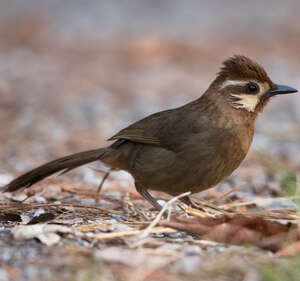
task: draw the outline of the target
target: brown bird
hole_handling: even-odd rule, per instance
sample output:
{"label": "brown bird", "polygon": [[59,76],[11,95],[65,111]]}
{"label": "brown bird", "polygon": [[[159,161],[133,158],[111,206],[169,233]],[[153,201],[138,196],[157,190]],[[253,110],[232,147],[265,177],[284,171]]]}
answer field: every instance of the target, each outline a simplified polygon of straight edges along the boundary
{"label": "brown bird", "polygon": [[[272,82],[263,67],[244,56],[235,56],[225,61],[216,78],[201,97],[183,106],[153,114],[133,124],[122,130],[109,139],[115,141],[110,145],[106,147],[73,154],[47,163],[20,176],[7,185],[3,187],[3,191],[13,192],[21,188],[26,188],[47,177],[59,171],[67,172],[77,167],[93,161],[100,161],[115,170],[124,170],[130,173],[135,181],[136,190],[157,209],[161,209],[160,205],[150,194],[147,190],[155,190],[162,191],[174,196],[189,191],[195,193],[213,187],[230,175],[240,164],[245,157],[248,151],[253,138],[255,120],[262,111],[271,97],[281,94],[295,93],[297,90],[288,86],[278,85]],[[182,201],[193,204],[189,197],[185,197]]]}

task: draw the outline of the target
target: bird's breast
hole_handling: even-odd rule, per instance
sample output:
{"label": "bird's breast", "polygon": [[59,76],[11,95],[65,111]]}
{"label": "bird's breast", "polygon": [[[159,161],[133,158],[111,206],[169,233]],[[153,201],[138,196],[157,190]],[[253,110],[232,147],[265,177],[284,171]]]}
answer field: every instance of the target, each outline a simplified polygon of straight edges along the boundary
{"label": "bird's breast", "polygon": [[240,130],[237,131],[220,129],[213,129],[194,136],[193,141],[188,141],[182,152],[182,156],[185,160],[187,169],[185,175],[185,184],[188,185],[193,193],[212,187],[216,185],[230,175],[241,163],[247,154],[251,143],[253,134],[245,134],[245,132]]}

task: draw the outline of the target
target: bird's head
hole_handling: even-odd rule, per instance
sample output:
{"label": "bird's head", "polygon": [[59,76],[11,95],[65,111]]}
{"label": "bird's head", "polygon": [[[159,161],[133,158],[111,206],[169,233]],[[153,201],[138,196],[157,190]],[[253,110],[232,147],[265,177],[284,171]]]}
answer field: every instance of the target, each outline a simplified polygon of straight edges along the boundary
{"label": "bird's head", "polygon": [[214,92],[218,92],[219,96],[228,101],[233,109],[243,111],[252,114],[257,115],[257,113],[262,112],[265,106],[272,96],[283,94],[294,93],[298,91],[291,87],[283,85],[278,85],[272,82],[263,67],[254,61],[244,56],[234,56],[224,62],[217,77],[211,86],[214,88]]}

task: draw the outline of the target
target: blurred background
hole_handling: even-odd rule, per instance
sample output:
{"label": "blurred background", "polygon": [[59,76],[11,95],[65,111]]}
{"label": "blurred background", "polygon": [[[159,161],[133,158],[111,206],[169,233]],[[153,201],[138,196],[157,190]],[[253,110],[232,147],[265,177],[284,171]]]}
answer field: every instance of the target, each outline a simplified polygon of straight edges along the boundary
{"label": "blurred background", "polygon": [[[70,1],[48,0],[0,1],[0,144],[0,172],[15,175],[44,162],[59,156],[105,145],[105,140],[128,124],[156,111],[181,105],[200,96],[214,78],[223,60],[235,54],[243,54],[256,60],[263,65],[274,82],[285,84],[300,89],[300,27],[299,20],[300,2],[296,0],[278,1],[261,0],[248,2],[232,0],[224,1],[168,0],[146,1],[136,0],[118,1],[74,0]],[[240,168],[237,172],[243,179],[256,181],[258,185],[266,184],[266,173],[259,168],[255,151],[283,162],[299,171],[300,165],[299,151],[300,147],[300,95],[295,95],[275,98],[269,105],[257,123],[255,140],[251,152],[246,161],[247,171]]]}
{"label": "blurred background", "polygon": [[[121,0],[117,1],[85,0],[0,0],[0,187],[7,183],[14,177],[45,162],[67,154],[108,145],[105,140],[129,124],[151,113],[178,106],[197,98],[204,92],[215,77],[223,61],[234,54],[246,55],[263,65],[274,82],[288,85],[300,90],[300,1],[294,0],[211,1],[189,0]],[[128,280],[132,281],[161,280],[247,280],[251,281],[290,280],[281,277],[282,267],[276,266],[274,256],[268,251],[260,252],[263,261],[270,260],[273,278],[260,279],[258,266],[248,261],[257,257],[258,249],[249,247],[233,247],[216,244],[199,244],[198,237],[181,240],[180,236],[160,236],[149,246],[146,258],[142,258],[136,248],[130,249],[130,238],[100,241],[63,235],[59,245],[48,247],[34,239],[27,241],[15,241],[10,231],[14,223],[0,217],[0,280]],[[193,196],[213,202],[225,194],[226,202],[247,202],[248,209],[244,205],[236,210],[249,211],[281,210],[297,213],[294,194],[299,199],[300,186],[296,179],[300,172],[300,93],[273,98],[257,121],[255,139],[247,158],[231,177],[215,188]],[[29,223],[45,211],[55,215],[51,222],[74,227],[86,224],[97,226],[95,234],[142,228],[145,218],[152,221],[149,204],[135,193],[131,178],[123,173],[114,173],[105,184],[97,210],[92,209],[96,202],[95,190],[102,176],[88,165],[60,177],[53,177],[30,188],[27,195],[33,195],[26,202],[31,208],[22,209],[22,203],[17,206],[23,225]],[[0,194],[1,210],[9,209],[15,200],[27,198],[24,192],[17,195]],[[44,207],[52,203],[81,204],[85,208],[59,207]],[[299,278],[300,258],[295,265],[295,281]],[[170,199],[166,194],[154,194],[155,198]],[[162,256],[154,252],[160,244]],[[229,194],[233,187],[240,187],[238,191]],[[32,207],[31,203],[43,206],[38,209]],[[108,215],[103,215],[101,209],[109,210]],[[179,255],[167,254],[176,251]],[[240,182],[247,183],[241,188]]]}

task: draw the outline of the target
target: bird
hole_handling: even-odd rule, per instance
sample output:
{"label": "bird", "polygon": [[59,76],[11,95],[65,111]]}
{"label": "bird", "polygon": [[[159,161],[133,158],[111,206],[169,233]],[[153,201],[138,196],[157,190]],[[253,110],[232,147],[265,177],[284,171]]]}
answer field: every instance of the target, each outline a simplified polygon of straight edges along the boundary
{"label": "bird", "polygon": [[[40,166],[16,178],[2,188],[2,192],[13,192],[23,188],[27,188],[49,176],[58,172],[64,173],[91,162],[100,161],[113,170],[124,170],[131,174],[134,179],[136,189],[156,210],[161,210],[162,206],[158,202],[149,192],[149,190],[163,191],[174,197],[186,192],[197,193],[215,186],[229,176],[241,163],[247,154],[253,139],[255,121],[272,97],[283,94],[295,93],[298,91],[290,86],[275,84],[268,76],[264,68],[255,61],[243,55],[234,55],[223,62],[221,67],[215,78],[204,93],[199,98],[179,107],[154,113],[126,127],[108,139],[112,144],[101,148],[80,152],[57,159]],[[185,203],[194,207],[193,202],[189,196],[180,198]]]}

